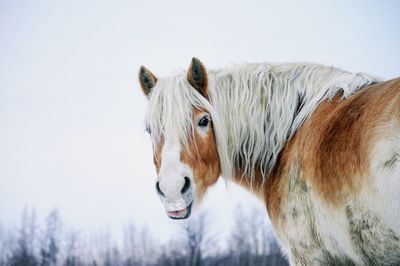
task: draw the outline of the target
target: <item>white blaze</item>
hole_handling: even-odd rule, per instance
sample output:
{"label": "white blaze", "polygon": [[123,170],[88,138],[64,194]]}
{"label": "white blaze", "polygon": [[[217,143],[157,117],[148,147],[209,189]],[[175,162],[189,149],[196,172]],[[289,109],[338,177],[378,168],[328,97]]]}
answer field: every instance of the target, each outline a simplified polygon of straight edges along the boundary
{"label": "white blaze", "polygon": [[185,209],[192,201],[193,195],[192,190],[182,196],[181,190],[184,185],[186,176],[192,179],[191,171],[189,167],[188,167],[180,161],[180,142],[172,137],[165,136],[165,139],[161,156],[161,162],[160,171],[158,179],[160,188],[166,197],[161,197],[167,211],[172,211]]}

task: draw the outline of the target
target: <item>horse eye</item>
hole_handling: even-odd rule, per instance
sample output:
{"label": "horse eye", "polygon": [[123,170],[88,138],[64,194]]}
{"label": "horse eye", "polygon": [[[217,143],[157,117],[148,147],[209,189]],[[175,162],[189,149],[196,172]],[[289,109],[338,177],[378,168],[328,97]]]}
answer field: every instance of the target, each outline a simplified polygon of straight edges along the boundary
{"label": "horse eye", "polygon": [[207,126],[209,122],[209,118],[206,116],[202,118],[201,118],[199,122],[198,121],[198,126],[201,127],[205,127]]}
{"label": "horse eye", "polygon": [[151,131],[150,127],[147,126],[146,129],[147,133],[151,135]]}

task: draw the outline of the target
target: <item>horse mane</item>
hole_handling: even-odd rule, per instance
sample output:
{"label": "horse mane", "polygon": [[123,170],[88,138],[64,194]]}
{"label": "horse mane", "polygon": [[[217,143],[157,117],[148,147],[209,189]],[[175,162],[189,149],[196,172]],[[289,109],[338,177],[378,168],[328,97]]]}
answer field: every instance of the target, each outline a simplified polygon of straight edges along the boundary
{"label": "horse mane", "polygon": [[349,97],[365,86],[378,82],[378,79],[367,74],[346,72],[337,68],[313,64],[271,64],[264,63],[239,65],[225,69],[208,71],[208,101],[195,90],[191,89],[185,74],[160,79],[149,96],[149,106],[147,110],[146,121],[147,125],[151,130],[154,145],[160,142],[160,135],[166,135],[178,139],[185,145],[192,134],[193,129],[192,112],[193,107],[202,108],[209,111],[212,119],[222,172],[222,176],[229,179],[238,170],[252,183],[255,177],[254,169],[259,168],[264,182],[265,178],[274,166],[280,152],[287,141],[313,112],[321,102],[331,98],[341,91],[344,98]]}

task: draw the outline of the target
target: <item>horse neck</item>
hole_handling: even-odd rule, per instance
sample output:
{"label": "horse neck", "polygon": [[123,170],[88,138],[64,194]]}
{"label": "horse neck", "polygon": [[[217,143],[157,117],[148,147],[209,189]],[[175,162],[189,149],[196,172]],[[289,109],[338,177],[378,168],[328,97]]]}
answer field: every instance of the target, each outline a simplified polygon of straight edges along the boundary
{"label": "horse neck", "polygon": [[214,109],[213,119],[218,121],[214,125],[216,133],[216,138],[223,176],[239,178],[251,186],[258,183],[262,184],[275,165],[282,148],[309,115],[313,112],[320,102],[335,95],[340,89],[346,98],[363,86],[373,83],[377,80],[367,75],[349,73],[335,68],[308,64],[280,64],[276,65],[262,64],[255,64],[210,73],[209,99]]}

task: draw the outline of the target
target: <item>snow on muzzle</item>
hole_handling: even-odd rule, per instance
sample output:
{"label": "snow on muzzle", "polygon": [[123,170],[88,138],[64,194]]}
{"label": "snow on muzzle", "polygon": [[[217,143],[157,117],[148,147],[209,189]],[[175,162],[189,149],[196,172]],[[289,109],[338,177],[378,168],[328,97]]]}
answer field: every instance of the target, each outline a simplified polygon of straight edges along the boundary
{"label": "snow on muzzle", "polygon": [[188,193],[184,195],[183,194],[181,198],[172,200],[165,197],[161,197],[161,199],[163,203],[168,216],[173,219],[184,219],[189,217],[191,213],[192,204],[193,200],[192,193]]}

